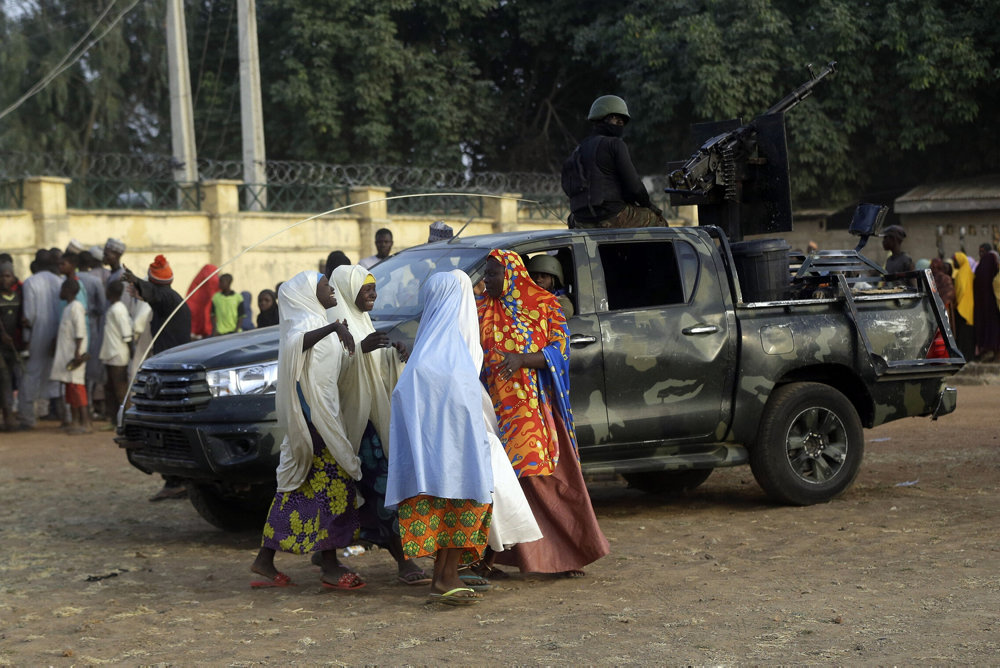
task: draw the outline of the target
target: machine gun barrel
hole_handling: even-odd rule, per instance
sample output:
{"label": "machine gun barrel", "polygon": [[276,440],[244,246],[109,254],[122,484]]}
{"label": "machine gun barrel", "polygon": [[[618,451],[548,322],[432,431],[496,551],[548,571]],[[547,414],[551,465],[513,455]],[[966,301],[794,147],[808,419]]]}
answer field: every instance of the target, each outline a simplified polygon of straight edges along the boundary
{"label": "machine gun barrel", "polygon": [[767,110],[763,115],[769,115],[783,113],[789,110],[811,94],[812,90],[822,79],[836,71],[836,61],[831,61],[820,73],[798,87],[784,98]]}
{"label": "machine gun barrel", "polygon": [[725,230],[731,241],[742,239],[743,234],[771,233],[792,230],[791,196],[784,119],[784,114],[808,96],[820,81],[836,71],[836,62],[831,62],[820,72],[814,75],[810,66],[810,79],[746,125],[740,119],[697,124],[692,129],[700,148],[684,162],[668,163],[667,187],[663,190],[670,194],[673,205],[698,205],[700,224],[717,225]]}

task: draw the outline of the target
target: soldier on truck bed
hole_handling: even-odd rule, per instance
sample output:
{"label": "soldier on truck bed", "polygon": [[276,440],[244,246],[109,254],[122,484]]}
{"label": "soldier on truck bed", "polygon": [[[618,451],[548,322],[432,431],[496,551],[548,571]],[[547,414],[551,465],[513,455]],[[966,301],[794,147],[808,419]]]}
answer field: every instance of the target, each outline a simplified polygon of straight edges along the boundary
{"label": "soldier on truck bed", "polygon": [[595,100],[587,117],[594,125],[591,135],[582,141],[563,165],[562,186],[570,201],[571,212],[568,222],[570,228],[619,228],[667,225],[661,210],[654,205],[631,160],[627,146],[621,138],[625,125],[630,119],[625,100],[613,95],[604,95]]}

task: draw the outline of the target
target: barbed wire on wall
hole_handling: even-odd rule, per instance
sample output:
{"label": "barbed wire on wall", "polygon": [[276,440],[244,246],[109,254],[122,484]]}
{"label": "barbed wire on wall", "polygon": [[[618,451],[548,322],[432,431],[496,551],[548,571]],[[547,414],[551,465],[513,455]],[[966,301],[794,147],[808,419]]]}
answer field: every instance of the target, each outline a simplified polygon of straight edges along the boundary
{"label": "barbed wire on wall", "polygon": [[[535,203],[521,202],[524,217],[565,219],[569,211],[559,175],[546,173],[454,170],[439,168],[366,164],[336,164],[300,161],[266,161],[269,197],[265,209],[279,211],[306,211],[339,198],[347,201],[350,186],[379,186],[389,188],[392,194],[451,192],[491,194],[514,193]],[[198,208],[197,184],[176,183],[174,173],[183,166],[170,155],[105,153],[67,154],[0,152],[0,208],[21,207],[22,179],[29,176],[60,176],[74,179],[68,190],[70,205],[77,208]],[[394,214],[422,210],[439,215],[476,215],[475,209],[481,205],[468,200],[423,198],[414,202],[397,201],[390,207]],[[224,179],[242,180],[243,166],[241,161],[199,159],[198,170],[199,182]],[[653,202],[664,209],[673,209],[662,189],[667,185],[666,174],[644,178]]]}
{"label": "barbed wire on wall", "polygon": [[[438,168],[368,164],[336,164],[300,161],[272,161],[265,163],[268,183],[278,185],[302,184],[340,186],[381,186],[402,191],[423,190],[428,191],[475,192],[494,194],[508,192],[526,195],[560,195],[561,189],[559,175],[548,173],[515,172],[507,173],[491,171],[479,172]],[[0,152],[0,179],[12,179],[43,175],[81,179],[86,178],[132,180],[142,179],[171,180],[175,170],[183,166],[168,155],[104,153],[68,154]],[[243,166],[241,161],[198,159],[199,180],[233,179],[242,180]]]}

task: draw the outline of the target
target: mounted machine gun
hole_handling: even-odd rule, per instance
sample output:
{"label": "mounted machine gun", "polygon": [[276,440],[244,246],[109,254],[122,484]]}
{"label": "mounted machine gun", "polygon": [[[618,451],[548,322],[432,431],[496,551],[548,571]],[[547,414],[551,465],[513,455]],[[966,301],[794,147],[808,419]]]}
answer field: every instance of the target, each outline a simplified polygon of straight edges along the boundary
{"label": "mounted machine gun", "polygon": [[700,147],[687,161],[668,164],[669,187],[665,188],[673,205],[699,205],[699,224],[720,226],[732,241],[740,241],[744,234],[758,234],[791,231],[792,221],[784,114],[809,95],[819,82],[835,71],[836,62],[831,62],[818,74],[813,74],[810,67],[810,79],[745,126],[740,119],[697,124],[692,127],[693,134]]}

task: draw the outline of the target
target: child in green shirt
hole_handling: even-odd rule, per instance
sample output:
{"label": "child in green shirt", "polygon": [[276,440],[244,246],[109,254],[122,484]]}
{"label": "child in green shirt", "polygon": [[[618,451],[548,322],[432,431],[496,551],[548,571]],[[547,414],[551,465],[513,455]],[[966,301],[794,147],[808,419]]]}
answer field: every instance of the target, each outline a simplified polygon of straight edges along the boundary
{"label": "child in green shirt", "polygon": [[244,315],[243,300],[241,295],[232,290],[232,275],[227,273],[219,276],[219,291],[214,294],[212,298],[211,317],[213,329],[213,336],[232,333],[239,330],[239,322]]}

